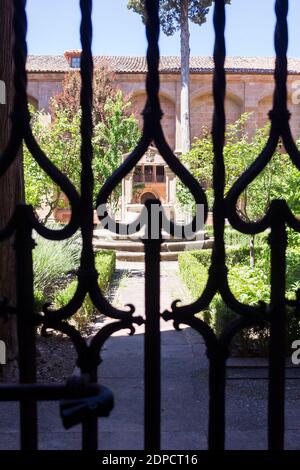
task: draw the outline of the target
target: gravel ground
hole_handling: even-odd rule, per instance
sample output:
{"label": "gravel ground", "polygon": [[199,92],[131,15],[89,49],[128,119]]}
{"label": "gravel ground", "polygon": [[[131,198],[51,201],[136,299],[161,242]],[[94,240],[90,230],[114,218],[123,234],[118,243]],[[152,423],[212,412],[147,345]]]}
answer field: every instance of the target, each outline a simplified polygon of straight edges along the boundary
{"label": "gravel ground", "polygon": [[71,375],[76,365],[76,352],[71,340],[61,335],[53,335],[49,337],[38,336],[37,341],[37,381],[47,383],[53,382],[56,383],[66,382],[67,377]]}

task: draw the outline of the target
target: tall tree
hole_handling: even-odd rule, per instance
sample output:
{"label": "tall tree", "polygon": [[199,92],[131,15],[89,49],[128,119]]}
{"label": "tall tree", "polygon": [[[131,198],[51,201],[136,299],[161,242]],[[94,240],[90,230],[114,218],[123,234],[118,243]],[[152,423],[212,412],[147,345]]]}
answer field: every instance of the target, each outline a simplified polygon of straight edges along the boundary
{"label": "tall tree", "polygon": [[[140,137],[140,133],[136,117],[128,112],[132,104],[124,97],[119,89],[114,96],[107,98],[103,108],[104,119],[98,121],[94,127],[92,143],[94,152],[93,169],[95,178],[94,193],[95,199],[104,182],[122,162],[122,155],[132,150],[136,145]],[[80,110],[74,111],[74,100],[69,108],[61,109],[53,102],[52,106],[55,117],[50,125],[45,125],[45,112],[31,110],[32,114],[31,123],[33,132],[39,144],[51,161],[72,181],[76,188],[80,191],[80,178],[81,174],[80,157],[81,138],[80,131],[81,114]],[[68,207],[68,202],[62,197],[61,190],[54,182],[40,167],[24,144],[24,165],[26,202],[32,205],[39,218],[45,223],[56,208]],[[110,199],[111,209],[117,209],[120,194],[119,186]]]}
{"label": "tall tree", "polygon": [[[104,106],[108,97],[114,97],[116,92],[113,72],[109,70],[106,65],[96,66],[94,71],[93,88],[93,116],[94,124],[105,120]],[[72,119],[80,109],[81,80],[80,73],[76,71],[71,71],[65,75],[63,83],[63,89],[61,93],[55,96],[52,102],[51,110],[54,115],[58,112],[64,112],[66,109],[68,114]]]}
{"label": "tall tree", "polygon": [[[6,95],[5,100],[5,104],[0,104],[0,156],[6,146],[11,132],[11,125],[10,118],[12,111],[12,107],[14,91],[12,78],[13,72],[12,43],[13,45],[13,2],[10,0],[1,0],[0,5],[0,79],[5,85]],[[23,200],[22,179],[22,162],[20,154],[6,173],[0,179],[0,227],[3,228],[7,223],[14,211],[17,204]],[[15,254],[12,245],[12,239],[0,243],[0,297],[6,297],[11,304],[15,304],[16,297],[15,274]],[[9,375],[15,362],[17,354],[16,329],[15,320],[11,317],[8,321],[0,320],[0,339],[6,343],[7,359],[7,365],[1,372],[5,375]]]}
{"label": "tall tree", "polygon": [[[201,25],[206,21],[206,17],[211,6],[214,0],[160,0],[160,20],[163,32],[169,36],[173,35],[176,31],[180,30],[181,52],[181,115],[182,153],[185,154],[190,150],[191,143],[190,128],[190,80],[189,76],[190,56],[190,41],[189,20],[196,24]],[[141,15],[144,22],[145,18],[145,0],[128,0],[128,8]],[[223,0],[228,4],[232,0]]]}

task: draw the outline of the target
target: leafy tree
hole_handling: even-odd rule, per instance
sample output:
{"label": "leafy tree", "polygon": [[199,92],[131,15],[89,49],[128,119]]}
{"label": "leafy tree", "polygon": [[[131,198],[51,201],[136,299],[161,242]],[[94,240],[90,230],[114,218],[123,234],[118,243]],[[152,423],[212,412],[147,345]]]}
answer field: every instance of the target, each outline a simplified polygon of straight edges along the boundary
{"label": "leafy tree", "polygon": [[[96,196],[104,182],[120,164],[122,155],[132,150],[140,137],[137,121],[133,115],[128,113],[130,102],[124,98],[121,91],[117,91],[115,96],[107,99],[103,109],[105,120],[96,124],[92,141],[94,152],[93,166],[95,181],[94,194]],[[37,140],[48,157],[73,183],[79,191],[80,187],[80,151],[81,143],[80,128],[81,112],[69,113],[69,109],[62,110],[58,107],[54,109],[55,117],[50,125],[44,125],[44,111],[32,111],[32,129]],[[45,223],[56,208],[65,206],[66,202],[62,196],[60,188],[53,181],[39,166],[25,147],[24,152],[24,167],[26,198],[26,202],[33,206],[37,214],[44,214],[42,219]],[[110,201],[113,209],[117,207],[121,190],[116,190]]]}
{"label": "leafy tree", "polygon": [[[299,172],[291,162],[289,157],[283,150],[280,143],[273,157],[266,167],[254,181],[243,192],[238,203],[237,211],[246,222],[260,220],[268,209],[272,200],[278,198],[284,198],[296,215],[300,213],[300,207]],[[245,113],[234,123],[227,126],[226,135],[226,143],[224,149],[224,160],[226,173],[225,184],[225,195],[237,179],[259,155],[265,146],[269,135],[269,124],[255,132],[254,136],[250,138],[245,128],[250,115]],[[212,182],[213,158],[213,149],[211,136],[207,129],[203,129],[203,136],[195,141],[190,152],[183,156],[183,161],[198,181],[207,188],[207,194],[210,206],[212,206],[213,196]],[[191,204],[191,195],[179,183],[178,190],[178,199],[181,204]],[[254,236],[250,240],[250,263],[254,266]]]}
{"label": "leafy tree", "polygon": [[[187,153],[190,149],[191,144],[190,133],[190,90],[189,69],[190,55],[189,38],[190,40],[189,24],[189,20],[196,24],[201,25],[206,21],[206,17],[211,6],[214,0],[160,0],[160,20],[163,32],[169,36],[173,35],[176,31],[180,30],[181,52],[181,117],[182,139],[182,153]],[[128,0],[128,8],[131,9],[142,16],[143,22],[145,19],[145,0]],[[232,0],[223,0],[228,4]]]}
{"label": "leafy tree", "polygon": [[[129,113],[131,105],[130,101],[123,98],[122,92],[118,90],[114,98],[108,98],[104,107],[105,122],[100,122],[96,125],[93,140],[94,150],[96,158],[94,158],[94,174],[96,175],[95,188],[96,193],[98,192],[105,181],[121,163],[122,159],[122,155],[131,151],[136,145],[140,137],[141,133],[138,127],[137,120],[134,115]],[[121,188],[117,187],[110,200],[112,210],[115,211],[119,203],[119,199],[121,194]]]}
{"label": "leafy tree", "polygon": [[[79,71],[71,71],[66,74],[63,83],[63,88],[62,92],[54,97],[51,104],[51,111],[54,117],[57,111],[61,112],[67,110],[68,115],[72,118],[80,109],[81,77]],[[109,70],[107,66],[102,65],[100,68],[99,66],[94,70],[93,89],[93,119],[95,124],[100,121],[104,121],[105,119],[104,107],[108,97],[113,97],[116,92],[114,82],[114,74]]]}
{"label": "leafy tree", "polygon": [[[57,108],[55,112],[56,117],[51,124],[46,125],[44,111],[36,111],[31,107],[32,116],[31,121],[33,133],[42,149],[53,163],[72,180],[73,184],[79,189],[80,173],[80,148],[81,144],[80,131],[80,110],[74,114],[69,115],[68,110],[61,110]],[[47,174],[43,171],[35,160],[31,155],[26,146],[24,146],[24,164],[25,192],[26,202],[32,205],[37,214],[46,222],[54,210],[62,206],[66,203],[62,197],[60,189]]]}

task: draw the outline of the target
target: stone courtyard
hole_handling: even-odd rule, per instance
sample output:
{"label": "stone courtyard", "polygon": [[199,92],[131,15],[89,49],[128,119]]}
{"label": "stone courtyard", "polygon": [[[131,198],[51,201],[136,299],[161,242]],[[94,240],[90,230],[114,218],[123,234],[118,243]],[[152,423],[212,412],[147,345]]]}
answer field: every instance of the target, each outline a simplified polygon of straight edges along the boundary
{"label": "stone courtyard", "polygon": [[[208,404],[208,364],[203,341],[199,335],[190,328],[184,328],[179,332],[174,330],[171,323],[161,321],[162,383],[162,450],[207,450]],[[99,381],[113,390],[115,400],[115,406],[110,417],[99,420],[99,449],[122,450],[143,450],[143,348],[144,336],[142,327],[138,327],[134,336],[129,337],[126,332],[120,332],[109,339],[102,354],[103,362],[99,368]],[[226,410],[226,449],[262,450],[267,448],[267,364],[266,359],[252,359],[230,358],[227,369]],[[77,426],[68,431],[64,431],[59,415],[59,403],[45,402],[38,405],[39,415],[40,449],[49,450],[75,450],[81,448],[81,428]],[[144,263],[118,262],[115,277],[110,294],[115,305],[122,306],[130,301],[136,306],[137,313],[143,313],[144,305]],[[300,369],[287,364],[286,411],[286,449],[300,450],[300,403],[299,389]],[[180,298],[185,302],[191,300],[178,275],[177,262],[163,262],[161,266],[161,309],[168,308],[173,300]],[[0,449],[18,449],[18,405],[14,403],[1,403]],[[99,321],[103,327],[103,317]],[[99,328],[96,323],[93,329]]]}

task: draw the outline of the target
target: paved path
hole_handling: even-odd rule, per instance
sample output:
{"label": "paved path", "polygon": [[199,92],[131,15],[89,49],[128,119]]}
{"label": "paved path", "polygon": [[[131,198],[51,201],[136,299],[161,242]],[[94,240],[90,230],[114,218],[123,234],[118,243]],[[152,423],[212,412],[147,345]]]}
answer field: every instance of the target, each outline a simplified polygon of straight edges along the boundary
{"label": "paved path", "polygon": [[[173,330],[171,323],[161,321],[162,357],[162,449],[167,450],[195,450],[207,448],[208,366],[203,341],[196,332],[188,328],[178,332]],[[143,448],[143,330],[141,326],[134,337],[129,337],[123,332],[111,337],[106,344],[103,353],[103,362],[99,368],[100,381],[113,390],[115,397],[115,407],[110,417],[99,421],[99,449],[125,449],[134,450]],[[233,360],[228,372],[226,409],[227,417],[226,449],[267,449],[267,379],[267,370],[264,366],[264,361],[254,361],[255,365],[262,366],[257,369],[247,368],[249,360]],[[62,428],[57,403],[43,403],[39,405],[40,427],[40,449],[80,449],[81,443],[80,425],[67,432]],[[135,305],[138,313],[144,314],[144,283],[143,264],[118,263],[115,285],[111,293],[115,306],[123,306],[131,301]],[[286,399],[286,449],[300,449],[300,380],[287,380]],[[162,263],[161,279],[162,283],[161,308],[168,308],[173,300],[180,298],[186,302],[190,299],[177,274],[177,263]],[[0,449],[11,449],[18,448],[18,432],[17,404],[1,404],[0,405]],[[288,377],[299,375],[300,369],[287,370]]]}
{"label": "paved path", "polygon": [[[161,320],[162,388],[162,448],[167,449],[189,449],[206,448],[206,419],[200,405],[201,400],[204,407],[207,402],[206,384],[199,395],[196,389],[196,383],[202,374],[206,383],[207,367],[204,346],[198,335],[188,329],[178,332],[173,329],[172,323]],[[109,420],[103,421],[102,428],[107,444],[114,448],[143,449],[143,338],[144,327],[138,327],[135,336],[131,337],[120,335],[110,339],[103,354],[103,364],[100,368],[100,375],[104,383],[114,391],[116,400],[116,405]],[[119,263],[118,267],[122,276],[119,289],[115,293],[114,304],[119,307],[123,307],[126,303],[131,302],[136,306],[136,312],[143,315],[144,309],[144,263],[131,264],[127,263]],[[172,302],[180,297],[185,303],[189,301],[188,294],[177,275],[177,262],[163,262],[161,266],[161,310],[169,308]],[[202,362],[196,360],[194,348],[198,351]]]}

